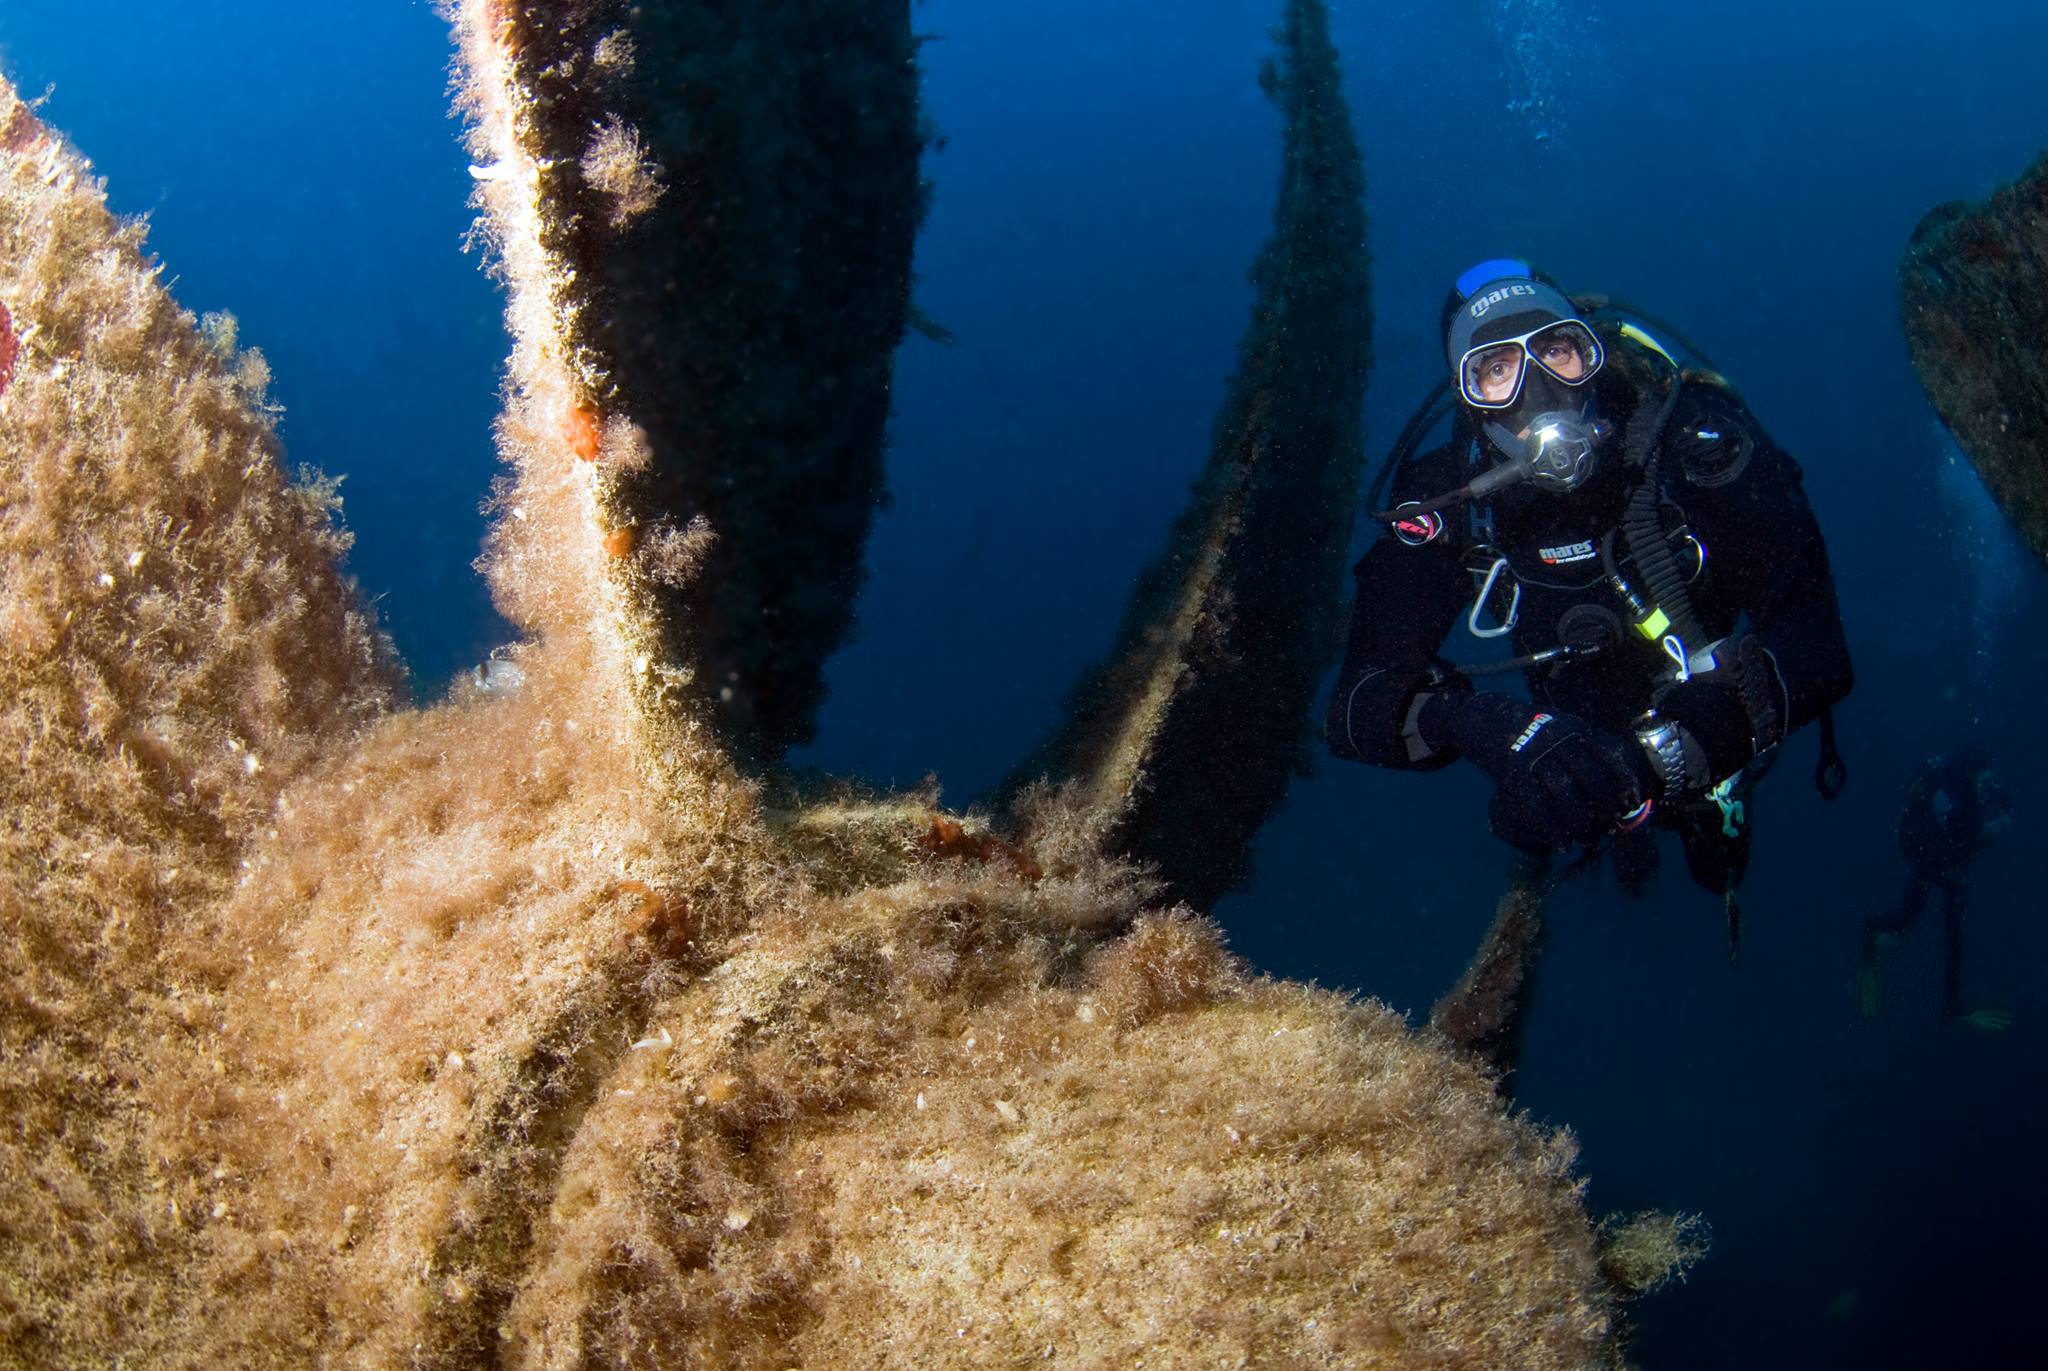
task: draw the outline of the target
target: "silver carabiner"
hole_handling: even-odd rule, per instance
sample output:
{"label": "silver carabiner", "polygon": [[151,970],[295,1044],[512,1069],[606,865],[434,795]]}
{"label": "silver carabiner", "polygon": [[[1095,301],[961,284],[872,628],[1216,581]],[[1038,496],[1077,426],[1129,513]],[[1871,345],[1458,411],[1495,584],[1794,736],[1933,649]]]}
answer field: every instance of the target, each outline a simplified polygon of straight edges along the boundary
{"label": "silver carabiner", "polygon": [[1497,555],[1476,595],[1467,617],[1467,629],[1473,636],[1483,639],[1495,638],[1509,634],[1517,623],[1521,590],[1519,580],[1514,583],[1509,607],[1503,621],[1495,628],[1481,628],[1478,617],[1484,609],[1503,572],[1509,569],[1508,559],[1503,555]]}

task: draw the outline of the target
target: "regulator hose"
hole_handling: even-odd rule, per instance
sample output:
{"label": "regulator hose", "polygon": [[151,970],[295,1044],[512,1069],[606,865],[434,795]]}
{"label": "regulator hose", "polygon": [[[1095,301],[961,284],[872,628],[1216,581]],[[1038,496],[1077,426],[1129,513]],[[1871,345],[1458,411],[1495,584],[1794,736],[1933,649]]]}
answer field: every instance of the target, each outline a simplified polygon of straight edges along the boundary
{"label": "regulator hose", "polygon": [[1660,508],[1661,492],[1658,476],[1658,448],[1685,385],[1683,373],[1674,376],[1671,385],[1647,431],[1631,435],[1631,455],[1637,457],[1638,480],[1631,491],[1621,519],[1621,529],[1633,561],[1655,605],[1666,615],[1688,653],[1704,645],[1704,634],[1677,559],[1665,536]]}
{"label": "regulator hose", "polygon": [[1688,652],[1704,645],[1703,631],[1689,594],[1687,580],[1666,537],[1660,507],[1657,457],[1654,450],[1644,465],[1640,481],[1630,495],[1620,525],[1632,559],[1653,602],[1665,615]]}
{"label": "regulator hose", "polygon": [[1373,480],[1366,499],[1366,506],[1369,511],[1380,503],[1393,476],[1414,453],[1424,435],[1438,423],[1450,409],[1450,381],[1447,377],[1436,384],[1407,422]]}

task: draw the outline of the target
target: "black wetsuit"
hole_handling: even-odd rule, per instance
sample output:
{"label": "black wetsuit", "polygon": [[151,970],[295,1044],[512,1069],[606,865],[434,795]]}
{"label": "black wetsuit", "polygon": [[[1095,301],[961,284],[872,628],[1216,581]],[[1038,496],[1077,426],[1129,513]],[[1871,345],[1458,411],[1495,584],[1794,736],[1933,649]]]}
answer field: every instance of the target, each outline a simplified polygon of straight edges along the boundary
{"label": "black wetsuit", "polygon": [[[1517,655],[1541,652],[1567,640],[1602,640],[1597,653],[1529,668],[1524,675],[1535,702],[1626,736],[1674,674],[1664,647],[1633,630],[1629,608],[1604,572],[1603,546],[1624,581],[1644,583],[1618,527],[1629,494],[1654,469],[1668,543],[1689,577],[1689,595],[1706,641],[1751,635],[1778,719],[1765,748],[1847,695],[1853,676],[1824,543],[1802,487],[1800,469],[1728,390],[1705,381],[1687,380],[1661,430],[1648,421],[1636,460],[1655,452],[1655,464],[1630,465],[1622,436],[1664,399],[1648,393],[1645,368],[1610,364],[1599,380],[1599,413],[1618,429],[1589,483],[1565,495],[1518,485],[1496,493],[1485,505],[1445,510],[1440,531],[1420,544],[1390,529],[1358,563],[1348,642],[1326,720],[1327,745],[1340,757],[1386,767],[1428,770],[1453,761],[1457,753],[1422,739],[1414,705],[1423,693],[1472,687],[1438,652],[1472,607],[1480,580],[1498,558],[1507,561],[1492,601],[1496,619],[1520,587],[1511,642]],[[1390,504],[1431,499],[1463,486],[1492,463],[1487,448],[1461,429],[1449,443],[1410,462],[1394,476]],[[1718,891],[1739,879],[1742,854],[1712,850],[1722,821],[1713,805],[1659,810],[1659,822],[1684,831],[1695,877]],[[1610,340],[1611,364],[1633,344]]]}
{"label": "black wetsuit", "polygon": [[1910,873],[1898,908],[1864,919],[1862,934],[1863,965],[1867,971],[1875,967],[1879,935],[1903,933],[1923,916],[1931,897],[1938,895],[1944,923],[1943,1016],[1952,1019],[1960,1012],[1964,922],[1971,865],[2011,809],[2007,795],[1991,781],[1981,759],[1967,753],[1952,759],[1934,758],[1923,768],[1909,789],[1898,824],[1898,845]]}

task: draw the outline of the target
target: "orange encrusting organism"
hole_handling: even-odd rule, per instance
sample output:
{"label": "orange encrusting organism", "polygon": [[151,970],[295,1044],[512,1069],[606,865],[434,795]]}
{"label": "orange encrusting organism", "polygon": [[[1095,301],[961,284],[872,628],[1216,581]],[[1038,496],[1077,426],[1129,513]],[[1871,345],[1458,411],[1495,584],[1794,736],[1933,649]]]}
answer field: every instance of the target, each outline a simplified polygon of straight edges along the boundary
{"label": "orange encrusting organism", "polygon": [[919,847],[931,856],[965,859],[987,864],[1000,859],[1028,884],[1034,884],[1044,875],[1040,864],[1021,848],[990,833],[969,833],[959,821],[942,816],[935,816],[929,829],[919,840]]}
{"label": "orange encrusting organism", "polygon": [[627,557],[634,551],[637,540],[637,530],[629,524],[610,529],[603,537],[603,547],[607,556],[616,559]]}
{"label": "orange encrusting organism", "polygon": [[596,412],[587,405],[577,404],[569,410],[563,421],[564,436],[576,457],[584,462],[595,462],[601,449],[601,427]]}
{"label": "orange encrusting organism", "polygon": [[640,935],[665,945],[672,952],[688,944],[691,930],[692,913],[688,900],[680,895],[651,887],[645,882],[633,878],[617,881],[611,888],[614,894],[638,897],[632,927]]}

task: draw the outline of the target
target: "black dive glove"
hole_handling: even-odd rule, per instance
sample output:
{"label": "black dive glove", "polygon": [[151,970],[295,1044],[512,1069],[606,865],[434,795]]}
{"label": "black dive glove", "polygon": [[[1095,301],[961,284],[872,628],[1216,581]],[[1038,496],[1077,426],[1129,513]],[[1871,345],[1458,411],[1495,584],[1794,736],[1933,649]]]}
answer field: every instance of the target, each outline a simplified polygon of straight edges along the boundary
{"label": "black dive glove", "polygon": [[1572,715],[1543,710],[1529,703],[1489,693],[1432,695],[1423,705],[1415,723],[1423,741],[1432,747],[1453,747],[1494,779],[1497,787],[1488,811],[1493,831],[1505,841],[1527,851],[1556,851],[1598,841],[1639,810],[1654,789],[1654,774],[1639,744]]}

